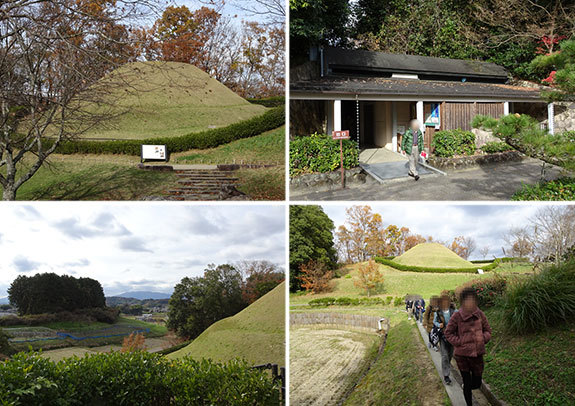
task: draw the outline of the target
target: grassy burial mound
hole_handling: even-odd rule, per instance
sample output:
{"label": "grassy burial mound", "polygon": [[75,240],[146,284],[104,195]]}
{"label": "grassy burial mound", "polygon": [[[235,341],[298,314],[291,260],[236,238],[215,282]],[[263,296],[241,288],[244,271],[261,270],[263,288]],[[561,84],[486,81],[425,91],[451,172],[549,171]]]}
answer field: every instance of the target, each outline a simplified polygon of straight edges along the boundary
{"label": "grassy burial mound", "polygon": [[[114,116],[83,134],[83,138],[124,139],[144,139],[154,137],[178,136],[225,126],[260,115],[266,110],[263,106],[250,103],[200,69],[190,64],[171,62],[137,62],[124,65],[103,78],[97,85],[98,88],[107,88],[111,107],[105,107]],[[94,110],[100,109],[94,105]]]}
{"label": "grassy burial mound", "polygon": [[470,262],[462,258],[448,248],[441,244],[437,243],[422,243],[412,248],[394,259],[393,261],[399,264],[410,266],[425,267],[458,268],[471,268],[475,266]]}
{"label": "grassy burial mound", "polygon": [[[448,248],[441,244],[437,243],[422,243],[412,248],[394,259],[376,258],[377,262],[384,264],[403,271],[426,272],[474,272],[482,266],[470,262],[462,258]],[[496,262],[481,268],[485,270],[490,270],[497,266]]]}
{"label": "grassy burial mound", "polygon": [[195,359],[209,358],[215,361],[226,361],[236,358],[242,358],[250,363],[257,364],[274,363],[285,366],[285,283],[283,283],[234,316],[216,322],[207,329],[188,346],[169,355],[170,358],[180,358],[188,355]]}

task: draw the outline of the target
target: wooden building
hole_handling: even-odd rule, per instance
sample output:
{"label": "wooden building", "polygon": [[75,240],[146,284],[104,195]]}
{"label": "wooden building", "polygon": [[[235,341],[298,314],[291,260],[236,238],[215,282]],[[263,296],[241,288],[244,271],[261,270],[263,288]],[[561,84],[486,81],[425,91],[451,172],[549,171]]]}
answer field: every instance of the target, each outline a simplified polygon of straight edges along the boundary
{"label": "wooden building", "polygon": [[553,133],[553,105],[547,105],[541,97],[538,89],[507,84],[509,79],[506,69],[492,63],[417,56],[388,54],[380,52],[334,48],[325,48],[318,51],[316,64],[319,74],[302,79],[295,78],[290,84],[290,99],[292,128],[298,128],[297,120],[308,120],[309,111],[319,111],[321,130],[329,134],[334,130],[349,130],[361,148],[383,147],[397,152],[401,138],[411,119],[417,119],[425,130],[425,146],[429,148],[435,131],[457,129],[470,130],[473,117],[478,114],[496,117],[515,112],[526,113],[533,110],[535,102],[537,110],[545,109],[548,113],[549,130]]}

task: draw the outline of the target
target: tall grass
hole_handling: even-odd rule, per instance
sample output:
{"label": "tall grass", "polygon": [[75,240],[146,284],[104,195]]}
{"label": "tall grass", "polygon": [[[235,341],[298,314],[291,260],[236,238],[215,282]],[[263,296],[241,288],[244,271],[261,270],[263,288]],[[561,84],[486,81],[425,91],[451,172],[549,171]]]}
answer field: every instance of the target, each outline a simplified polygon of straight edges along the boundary
{"label": "tall grass", "polygon": [[509,286],[507,292],[502,300],[502,307],[504,311],[504,320],[508,329],[515,333],[538,331],[571,320],[575,320],[575,261],[571,261],[561,265],[548,267],[539,273],[517,281]]}

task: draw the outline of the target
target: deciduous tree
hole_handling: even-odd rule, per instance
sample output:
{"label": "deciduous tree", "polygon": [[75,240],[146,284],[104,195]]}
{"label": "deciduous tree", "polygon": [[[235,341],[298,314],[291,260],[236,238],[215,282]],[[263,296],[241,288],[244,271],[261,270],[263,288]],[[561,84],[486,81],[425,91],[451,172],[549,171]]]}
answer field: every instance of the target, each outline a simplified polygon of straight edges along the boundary
{"label": "deciduous tree", "polygon": [[312,260],[307,263],[301,265],[300,269],[301,273],[299,276],[302,288],[313,293],[320,293],[328,291],[331,289],[330,283],[333,276],[333,272],[327,268],[326,263]]}
{"label": "deciduous tree", "polygon": [[358,265],[357,275],[354,281],[355,286],[365,291],[368,297],[374,291],[378,289],[383,284],[384,280],[383,276],[379,268],[379,266],[374,260],[370,260],[366,263]]}

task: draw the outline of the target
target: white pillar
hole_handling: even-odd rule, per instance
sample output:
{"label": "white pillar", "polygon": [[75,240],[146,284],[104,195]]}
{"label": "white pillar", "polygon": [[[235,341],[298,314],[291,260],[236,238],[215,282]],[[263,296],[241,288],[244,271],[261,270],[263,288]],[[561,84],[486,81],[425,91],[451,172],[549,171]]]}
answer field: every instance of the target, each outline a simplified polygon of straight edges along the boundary
{"label": "white pillar", "polygon": [[425,133],[424,124],[424,110],[423,101],[417,101],[416,106],[416,118],[420,126],[421,131]]}
{"label": "white pillar", "polygon": [[342,104],[341,100],[334,100],[334,131],[341,131],[342,122],[341,117],[342,117],[341,112],[341,104]]}
{"label": "white pillar", "polygon": [[504,114],[505,116],[510,114],[509,102],[504,102]]}
{"label": "white pillar", "polygon": [[548,130],[550,134],[554,134],[554,105],[553,103],[549,103],[548,106]]}
{"label": "white pillar", "polygon": [[397,105],[395,101],[393,101],[392,104],[392,149],[393,153],[398,151],[397,138]]}

